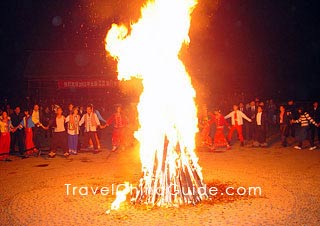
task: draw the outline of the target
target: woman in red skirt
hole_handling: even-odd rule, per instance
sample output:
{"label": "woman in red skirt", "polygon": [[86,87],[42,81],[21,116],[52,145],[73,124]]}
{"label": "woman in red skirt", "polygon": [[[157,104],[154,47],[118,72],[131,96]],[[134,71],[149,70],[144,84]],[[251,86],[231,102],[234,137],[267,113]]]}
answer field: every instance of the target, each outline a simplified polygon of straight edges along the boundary
{"label": "woman in red skirt", "polygon": [[119,147],[119,146],[124,144],[124,129],[125,127],[128,123],[127,117],[123,114],[122,110],[123,109],[119,106],[116,107],[116,112],[110,117],[108,119],[105,126],[102,128],[106,128],[104,127],[113,124],[112,141],[112,151],[116,151]]}
{"label": "woman in red skirt", "polygon": [[203,147],[212,147],[212,140],[210,136],[211,126],[213,122],[213,120],[208,118],[207,116],[204,116],[200,122],[199,127],[200,127],[200,131],[201,145]]}
{"label": "woman in red skirt", "polygon": [[37,148],[35,146],[33,140],[33,133],[32,129],[35,125],[32,120],[31,111],[25,110],[24,113],[25,115],[23,119],[20,124],[20,129],[24,128],[25,134],[25,154],[28,156],[34,154],[38,154],[39,152]]}
{"label": "woman in red skirt", "polygon": [[9,159],[10,143],[10,131],[14,130],[10,120],[6,112],[3,112],[1,116],[0,123],[0,160],[8,161],[12,161]]}
{"label": "woman in red skirt", "polygon": [[216,128],[216,132],[215,132],[213,145],[211,149],[214,150],[216,149],[214,148],[225,147],[226,147],[228,151],[230,149],[230,145],[228,143],[224,134],[224,128],[229,126],[228,122],[226,121],[224,117],[220,112],[219,110],[215,110],[213,115],[211,112],[210,114],[212,118],[212,120],[211,118],[213,124],[215,124]]}

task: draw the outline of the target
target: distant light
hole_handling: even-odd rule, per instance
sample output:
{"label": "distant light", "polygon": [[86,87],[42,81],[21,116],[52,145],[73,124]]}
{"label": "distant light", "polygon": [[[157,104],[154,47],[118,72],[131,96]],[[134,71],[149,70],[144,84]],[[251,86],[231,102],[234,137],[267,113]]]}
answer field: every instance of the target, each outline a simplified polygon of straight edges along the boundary
{"label": "distant light", "polygon": [[52,25],[56,27],[60,26],[62,23],[62,18],[59,16],[54,16],[52,20]]}

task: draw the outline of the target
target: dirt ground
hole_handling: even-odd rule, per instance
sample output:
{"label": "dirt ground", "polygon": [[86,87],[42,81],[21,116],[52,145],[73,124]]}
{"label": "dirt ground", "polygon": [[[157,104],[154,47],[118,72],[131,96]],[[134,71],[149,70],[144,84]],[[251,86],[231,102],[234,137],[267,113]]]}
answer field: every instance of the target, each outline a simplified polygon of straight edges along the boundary
{"label": "dirt ground", "polygon": [[71,156],[67,159],[62,156],[57,156],[53,159],[48,159],[46,155],[24,159],[12,157],[13,162],[0,162],[0,213],[1,225],[170,225],[320,225],[320,149],[310,151],[306,149],[301,152],[290,147],[282,148],[279,143],[275,143],[269,148],[262,148],[240,147],[238,143],[233,146],[232,150],[224,152],[211,152],[205,149],[198,149],[199,162],[203,169],[203,175],[206,183],[222,188],[228,186],[240,187],[260,186],[262,190],[261,196],[217,196],[211,201],[201,203],[195,206],[188,206],[164,208],[151,208],[141,205],[134,205],[127,201],[121,205],[120,209],[109,214],[105,213],[114,199],[115,195],[102,195],[102,191],[82,197],[76,189],[75,195],[67,194],[66,184],[73,186],[110,187],[114,184],[122,184],[125,180],[135,184],[141,175],[140,162],[138,152],[135,148],[129,148],[112,153],[104,147],[99,154],[93,154],[89,152],[80,153],[76,156]]}

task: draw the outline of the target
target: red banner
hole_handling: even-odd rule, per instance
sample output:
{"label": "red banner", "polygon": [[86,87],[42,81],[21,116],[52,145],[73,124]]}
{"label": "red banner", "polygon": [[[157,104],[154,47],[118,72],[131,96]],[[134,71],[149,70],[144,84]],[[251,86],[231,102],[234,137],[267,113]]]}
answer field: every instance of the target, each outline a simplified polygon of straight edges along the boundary
{"label": "red banner", "polygon": [[58,81],[58,87],[59,89],[70,88],[106,88],[117,87],[118,85],[118,81],[116,80],[95,79],[94,79],[90,79],[86,80],[62,80]]}

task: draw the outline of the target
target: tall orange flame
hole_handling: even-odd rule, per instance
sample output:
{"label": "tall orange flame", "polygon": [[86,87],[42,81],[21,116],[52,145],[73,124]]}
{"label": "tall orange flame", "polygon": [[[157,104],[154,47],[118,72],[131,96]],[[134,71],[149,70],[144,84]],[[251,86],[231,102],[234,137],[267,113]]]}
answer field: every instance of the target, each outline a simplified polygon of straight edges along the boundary
{"label": "tall orange flame", "polygon": [[[106,37],[106,49],[118,62],[118,79],[129,79],[134,76],[142,79],[143,89],[138,106],[140,129],[134,133],[140,144],[140,156],[144,175],[142,179],[146,187],[153,188],[157,186],[164,188],[175,182],[178,175],[178,167],[183,168],[183,165],[191,166],[190,170],[200,177],[198,179],[202,182],[201,168],[198,164],[198,159],[194,151],[195,147],[195,135],[198,130],[197,123],[197,110],[194,99],[196,94],[188,74],[183,63],[179,58],[179,53],[183,44],[189,44],[189,33],[191,14],[197,3],[197,0],[156,0],[150,1],[141,9],[141,17],[137,23],[131,25],[130,29],[122,25],[113,24]],[[171,195],[165,195],[155,201],[156,195],[152,195],[143,202],[161,205],[169,203],[184,202],[183,200],[173,200]],[[157,163],[164,163],[166,167]]]}

